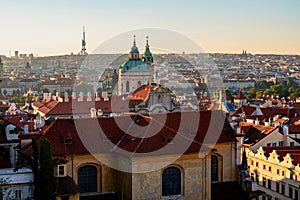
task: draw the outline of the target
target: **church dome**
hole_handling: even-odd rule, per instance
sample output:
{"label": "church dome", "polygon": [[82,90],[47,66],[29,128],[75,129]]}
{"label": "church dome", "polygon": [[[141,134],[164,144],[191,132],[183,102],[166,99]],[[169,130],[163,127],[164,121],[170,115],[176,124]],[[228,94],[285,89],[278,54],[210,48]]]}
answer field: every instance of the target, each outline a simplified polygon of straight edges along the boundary
{"label": "church dome", "polygon": [[125,63],[121,65],[120,69],[122,73],[125,72],[151,72],[149,65],[148,65],[139,59],[135,60],[129,60],[125,62]]}

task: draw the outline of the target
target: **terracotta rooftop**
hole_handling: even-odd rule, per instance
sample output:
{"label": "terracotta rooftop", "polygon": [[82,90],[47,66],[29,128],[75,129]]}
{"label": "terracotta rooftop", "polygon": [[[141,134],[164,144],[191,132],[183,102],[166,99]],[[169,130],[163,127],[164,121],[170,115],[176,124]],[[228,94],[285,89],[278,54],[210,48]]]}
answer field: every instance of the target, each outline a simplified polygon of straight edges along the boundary
{"label": "terracotta rooftop", "polygon": [[[37,105],[39,112],[40,112],[46,115],[62,115],[81,114],[85,114],[90,113],[90,108],[96,108],[97,110],[100,109],[105,113],[118,112],[127,112],[128,110],[128,106],[126,102],[127,101],[122,100],[122,96],[112,96],[106,102],[102,97],[99,102],[92,98],[92,101],[87,101],[85,96],[83,100],[84,101],[73,100],[70,96],[69,98],[69,102],[60,102],[55,100],[51,100],[48,102],[39,102]],[[40,104],[42,103],[43,105]]]}
{"label": "terracotta rooftop", "polygon": [[251,115],[256,109],[256,107],[250,106],[246,106],[244,105],[242,106],[236,110],[237,115],[238,114],[242,114],[244,112],[246,116],[246,117],[251,116]]}
{"label": "terracotta rooftop", "polygon": [[55,177],[53,183],[53,188],[55,195],[59,196],[70,195],[75,194],[80,192],[80,189],[78,185],[76,185],[76,184],[72,178],[68,176],[64,177]]}
{"label": "terracotta rooftop", "polygon": [[[200,111],[195,112],[177,112],[173,113],[152,115],[151,117],[147,117],[140,115],[133,115],[116,117],[100,118],[72,119],[58,119],[49,126],[43,129],[43,137],[47,138],[51,144],[53,156],[60,156],[74,154],[83,154],[101,152],[114,151],[118,152],[122,150],[134,153],[146,153],[153,152],[167,146],[169,147],[163,152],[167,154],[179,152],[192,153],[199,152],[205,139],[206,143],[219,143],[235,141],[234,132],[226,119],[224,123],[224,116],[222,112],[218,111]],[[22,150],[26,152],[31,152],[31,147],[27,146]],[[194,122],[200,112],[200,119],[198,124]],[[88,144],[89,149],[87,149],[84,143]],[[80,139],[84,138],[84,142]]]}
{"label": "terracotta rooftop", "polygon": [[154,89],[158,87],[159,87],[159,86],[155,84],[150,84],[152,85],[143,85],[135,90],[129,97],[129,98],[131,101],[134,100],[141,100],[143,101],[147,99],[148,97],[150,92]]}
{"label": "terracotta rooftop", "polygon": [[242,130],[246,135],[245,134],[245,139],[244,144],[254,144],[256,143],[269,134],[276,129],[276,127],[270,126],[266,126],[253,124],[245,122],[240,122],[240,125]]}
{"label": "terracotta rooftop", "polygon": [[276,150],[276,152],[279,156],[280,161],[282,161],[284,157],[288,154],[290,154],[292,159],[293,159],[293,163],[295,166],[299,164],[300,162],[300,146],[265,146],[267,147],[263,147],[264,152],[265,150],[265,154],[268,158],[270,156],[268,155],[274,151],[272,150]]}
{"label": "terracotta rooftop", "polygon": [[238,100],[242,100],[247,99],[244,95],[242,91],[240,89],[239,91],[235,98],[234,99]]}

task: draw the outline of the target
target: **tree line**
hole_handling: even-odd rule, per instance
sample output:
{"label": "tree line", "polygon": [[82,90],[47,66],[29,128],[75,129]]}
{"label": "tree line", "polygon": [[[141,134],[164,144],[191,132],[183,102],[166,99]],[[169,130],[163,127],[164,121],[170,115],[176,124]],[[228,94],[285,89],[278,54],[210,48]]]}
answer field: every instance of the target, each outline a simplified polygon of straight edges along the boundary
{"label": "tree line", "polygon": [[300,97],[300,84],[293,79],[289,78],[291,79],[284,80],[276,84],[272,82],[268,82],[264,80],[260,82],[256,83],[255,87],[252,88],[248,91],[247,96],[248,100],[251,101],[262,97],[267,95],[282,98],[282,97],[286,98],[290,97],[291,98],[296,98]]}

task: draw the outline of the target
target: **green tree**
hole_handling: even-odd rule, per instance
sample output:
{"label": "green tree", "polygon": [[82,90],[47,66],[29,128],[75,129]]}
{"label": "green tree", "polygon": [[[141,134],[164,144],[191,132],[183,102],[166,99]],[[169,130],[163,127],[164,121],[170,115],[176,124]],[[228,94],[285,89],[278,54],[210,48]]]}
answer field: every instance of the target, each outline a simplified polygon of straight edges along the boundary
{"label": "green tree", "polygon": [[21,103],[24,101],[18,97],[13,97],[9,99],[9,102],[14,103]]}
{"label": "green tree", "polygon": [[54,198],[54,194],[52,190],[52,181],[54,172],[53,167],[52,159],[50,142],[45,138],[43,138],[41,139],[40,150],[40,169],[39,174],[40,172],[41,176],[39,176],[40,182],[40,197],[41,197],[45,200],[53,200]]}
{"label": "green tree", "polygon": [[43,93],[49,93],[49,89],[48,88],[44,88],[43,91]]}
{"label": "green tree", "polygon": [[261,90],[257,90],[256,93],[256,98],[260,98],[263,97],[263,91]]}
{"label": "green tree", "polygon": [[82,81],[77,85],[76,86],[76,90],[77,92],[81,92],[85,93],[93,91],[93,87],[90,83],[86,83]]}
{"label": "green tree", "polygon": [[256,96],[256,92],[257,92],[256,88],[252,88],[248,91],[247,95],[247,99],[250,101],[255,100]]}
{"label": "green tree", "polygon": [[295,89],[291,94],[290,92],[290,97],[295,98],[296,98],[300,97],[300,88]]}
{"label": "green tree", "polygon": [[32,158],[33,160],[32,165],[32,169],[34,177],[34,186],[35,184],[34,193],[34,197],[38,199],[39,199],[40,184],[39,177],[39,153],[37,143],[35,138],[33,138],[32,141],[32,146],[33,154]]}
{"label": "green tree", "polygon": [[225,90],[225,93],[230,100],[232,103],[234,99],[234,98],[231,92],[227,87]]}
{"label": "green tree", "polygon": [[19,152],[22,159],[22,162],[13,170],[16,171],[21,168],[24,167],[31,169],[33,173],[34,177],[34,183],[35,187],[34,194],[35,198],[38,199],[53,200],[54,198],[54,194],[52,191],[53,168],[52,160],[51,149],[49,141],[45,138],[42,138],[40,142],[40,155],[39,153],[37,143],[35,138],[33,138],[32,141],[32,154],[26,154],[22,152]]}

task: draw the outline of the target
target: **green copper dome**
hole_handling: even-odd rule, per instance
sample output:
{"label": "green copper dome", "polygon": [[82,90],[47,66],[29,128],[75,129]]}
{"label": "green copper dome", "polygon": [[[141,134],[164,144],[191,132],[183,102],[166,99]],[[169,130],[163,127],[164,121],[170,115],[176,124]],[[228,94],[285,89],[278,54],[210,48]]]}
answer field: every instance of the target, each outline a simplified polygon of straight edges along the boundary
{"label": "green copper dome", "polygon": [[142,61],[143,60],[138,59],[136,60],[129,60],[125,62],[125,63],[121,65],[120,69],[122,73],[125,72],[151,72],[149,66]]}

